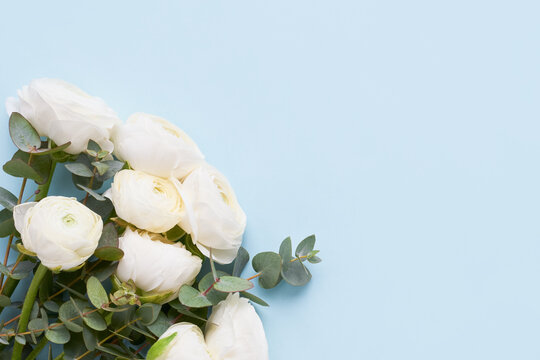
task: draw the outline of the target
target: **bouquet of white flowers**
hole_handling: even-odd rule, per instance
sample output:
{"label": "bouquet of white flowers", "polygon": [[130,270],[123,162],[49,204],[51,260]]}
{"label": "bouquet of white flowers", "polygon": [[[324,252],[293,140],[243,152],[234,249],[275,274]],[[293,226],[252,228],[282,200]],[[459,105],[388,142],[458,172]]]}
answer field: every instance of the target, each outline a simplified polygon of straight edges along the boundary
{"label": "bouquet of white flowers", "polygon": [[[206,162],[198,146],[185,132],[166,120],[153,115],[136,112],[124,124],[106,103],[61,80],[39,79],[20,89],[17,97],[7,99],[10,136],[18,150],[2,168],[6,173],[23,179],[18,197],[0,186],[0,238],[7,238],[4,262],[0,266],[0,312],[9,307],[16,309],[17,316],[3,321],[0,326],[1,359],[34,359],[42,352],[48,352],[49,359],[164,359],[187,360],[268,360],[268,347],[262,324],[251,303],[268,306],[266,302],[249,292],[257,277],[259,286],[270,290],[283,280],[294,286],[304,286],[312,277],[305,264],[320,262],[313,235],[301,241],[293,254],[290,237],[285,239],[277,252],[261,252],[252,258],[253,275],[245,279],[241,275],[251,256],[241,245],[246,223],[246,216],[225,176]],[[70,172],[76,189],[83,192],[80,198],[48,195],[54,171],[60,163]],[[12,301],[12,295],[20,279],[32,277],[23,302]],[[25,191],[29,179],[37,184],[36,190],[26,199]],[[15,262],[8,264],[11,249],[19,252]]]}

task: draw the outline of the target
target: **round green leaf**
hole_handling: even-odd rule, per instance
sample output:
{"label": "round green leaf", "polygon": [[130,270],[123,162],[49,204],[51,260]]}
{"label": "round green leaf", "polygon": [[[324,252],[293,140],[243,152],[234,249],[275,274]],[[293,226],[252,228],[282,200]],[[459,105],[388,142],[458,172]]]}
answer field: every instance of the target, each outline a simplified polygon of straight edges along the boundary
{"label": "round green leaf", "polygon": [[6,189],[2,187],[0,187],[0,205],[4,206],[7,210],[12,210],[15,205],[17,205],[18,200],[16,196]]}
{"label": "round green leaf", "polygon": [[218,279],[218,282],[214,285],[214,289],[221,292],[227,292],[225,293],[245,291],[250,289],[255,285],[248,280],[242,278],[231,276],[223,276]]}
{"label": "round green leaf", "polygon": [[11,138],[13,142],[21,151],[28,152],[40,148],[41,144],[41,140],[39,135],[32,125],[20,113],[14,112],[10,115],[9,124],[9,131]]}
{"label": "round green leaf", "polygon": [[48,340],[54,343],[59,344],[66,344],[70,339],[70,334],[68,330],[67,330],[65,326],[62,325],[46,330],[45,335]]}
{"label": "round green leaf", "polygon": [[58,313],[59,309],[59,305],[55,302],[51,300],[48,300],[44,302],[43,306],[48,310],[55,313]]}
{"label": "round green leaf", "polygon": [[64,165],[68,171],[69,171],[73,174],[83,177],[93,177],[94,175],[93,171],[84,164],[79,162],[76,162],[72,163],[68,163]]}
{"label": "round green leaf", "polygon": [[281,274],[284,280],[291,285],[296,286],[302,286],[308,283],[311,278],[311,274],[305,266],[300,260],[297,260],[292,262],[284,262],[282,267]]}
{"label": "round green leaf", "polygon": [[296,249],[295,253],[297,258],[298,257],[307,256],[314,248],[315,242],[316,240],[315,235],[310,235],[300,242]]}
{"label": "round green leaf", "polygon": [[213,305],[209,300],[196,289],[188,285],[184,285],[180,288],[179,295],[179,301],[183,304],[187,306],[195,308],[206,307]]}
{"label": "round green leaf", "polygon": [[149,325],[153,323],[158,317],[159,313],[161,309],[161,305],[153,303],[146,303],[139,307],[136,312],[137,316],[141,318],[141,322],[145,325]]}
{"label": "round green leaf", "polygon": [[75,332],[82,332],[82,318],[75,318],[80,315],[79,312],[71,301],[68,301],[60,306],[58,318],[70,331]]}
{"label": "round green leaf", "polygon": [[[89,327],[97,331],[102,331],[106,329],[107,325],[105,321],[101,315],[97,312],[95,311],[85,315],[83,318],[84,323]],[[86,312],[90,311],[90,309],[86,308],[85,311]]]}
{"label": "round green leaf", "polygon": [[95,256],[103,260],[110,261],[117,261],[121,259],[124,255],[124,252],[120,248],[111,246],[102,246],[104,247],[97,248],[94,253]]}
{"label": "round green leaf", "polygon": [[[212,288],[206,295],[206,298],[214,305],[227,298],[227,293],[220,292]],[[214,282],[213,273],[209,272],[199,281],[198,288],[201,293],[205,292]],[[228,274],[222,271],[217,270],[218,277],[228,276]]]}
{"label": "round green leaf", "polygon": [[100,282],[96,277],[92,276],[87,280],[86,284],[88,296],[91,303],[97,308],[101,308],[109,303],[109,301],[107,293]]}
{"label": "round green leaf", "polygon": [[9,306],[11,304],[11,300],[8,296],[4,295],[0,295],[0,307],[4,308],[5,307]]}
{"label": "round green leaf", "polygon": [[268,289],[275,287],[279,283],[280,279],[281,265],[282,262],[281,257],[279,254],[272,252],[263,252],[258,254],[253,258],[252,265],[255,271],[261,274],[259,277],[259,283],[263,288]]}
{"label": "round green leaf", "polygon": [[286,237],[288,238],[284,239],[280,246],[279,253],[282,258],[283,262],[290,261],[292,258],[292,250],[291,237]]}

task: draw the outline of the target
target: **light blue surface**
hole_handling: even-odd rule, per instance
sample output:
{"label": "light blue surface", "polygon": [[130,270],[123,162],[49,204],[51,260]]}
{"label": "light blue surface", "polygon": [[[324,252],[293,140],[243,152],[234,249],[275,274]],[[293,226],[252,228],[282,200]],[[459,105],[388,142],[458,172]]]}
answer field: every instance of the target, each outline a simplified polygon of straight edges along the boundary
{"label": "light blue surface", "polygon": [[[538,359],[540,355],[540,191],[540,43],[539,5],[534,1],[181,1],[84,1],[4,2],[0,24],[0,100],[5,98],[35,77],[60,77],[107,101],[124,119],[134,111],[156,113],[178,124],[197,141],[209,161],[228,176],[248,217],[245,245],[251,253],[277,249],[282,239],[290,233],[295,241],[316,232],[323,263],[312,267],[314,281],[304,289],[282,285],[271,291],[258,291],[272,306],[259,311],[264,322],[273,360],[290,359],[439,359]],[[7,135],[7,116],[2,115],[0,161],[5,162],[14,150]],[[19,181],[0,174],[1,184],[17,192]],[[56,186],[54,192],[74,194],[73,189]]]}

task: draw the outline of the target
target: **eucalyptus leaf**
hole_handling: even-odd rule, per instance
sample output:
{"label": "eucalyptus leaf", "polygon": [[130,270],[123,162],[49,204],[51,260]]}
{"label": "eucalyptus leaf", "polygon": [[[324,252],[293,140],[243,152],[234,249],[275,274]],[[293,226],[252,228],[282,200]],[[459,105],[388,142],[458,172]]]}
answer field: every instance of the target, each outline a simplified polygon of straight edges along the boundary
{"label": "eucalyptus leaf", "polygon": [[103,260],[110,261],[116,261],[121,260],[124,255],[124,251],[117,247],[107,246],[106,246],[96,249],[94,255],[99,258]]}
{"label": "eucalyptus leaf", "polygon": [[48,300],[44,302],[43,305],[46,309],[54,313],[58,313],[59,309],[59,305],[55,302],[51,300]]}
{"label": "eucalyptus leaf", "polygon": [[13,215],[11,211],[7,209],[4,209],[0,210],[0,238],[6,237],[10,235],[16,231],[14,224]]}
{"label": "eucalyptus leaf", "polygon": [[87,187],[80,184],[77,184],[77,188],[78,187],[83,190],[90,194],[92,197],[99,201],[104,201],[108,199],[103,196],[104,195],[99,194],[93,190]]}
{"label": "eucalyptus leaf", "polygon": [[281,257],[279,254],[272,252],[263,252],[258,254],[253,258],[252,263],[254,270],[260,273],[259,279],[259,283],[262,288],[269,289],[275,287],[279,283],[280,279],[280,275],[282,263]]}
{"label": "eucalyptus leaf", "polygon": [[99,280],[96,277],[92,276],[87,280],[86,286],[87,288],[87,292],[90,302],[97,308],[101,308],[109,304],[109,299],[107,293]]}
{"label": "eucalyptus leaf", "polygon": [[96,169],[99,175],[102,176],[108,171],[109,167],[107,164],[97,161],[93,162],[92,163],[92,164]]}
{"label": "eucalyptus leaf", "polygon": [[83,341],[86,348],[91,351],[94,351],[97,345],[98,341],[97,335],[96,335],[95,331],[86,326],[83,326],[83,331],[82,333],[83,337]]}
{"label": "eucalyptus leaf", "polygon": [[221,276],[217,281],[213,288],[217,290],[217,291],[230,293],[231,292],[236,292],[245,291],[251,289],[254,285],[250,281],[238,277],[230,276]]}
{"label": "eucalyptus leaf", "polygon": [[313,251],[315,243],[316,240],[315,235],[310,235],[300,242],[295,251],[296,257],[304,257],[308,255],[311,251]]}
{"label": "eucalyptus leaf", "polygon": [[156,321],[158,316],[161,309],[161,305],[152,303],[145,303],[136,310],[136,315],[141,318],[141,323],[145,325],[149,325]]}
{"label": "eucalyptus leaf", "polygon": [[161,311],[158,315],[157,320],[155,321],[151,324],[146,327],[155,335],[155,336],[160,337],[169,327],[171,323],[171,320],[167,318],[167,316],[162,312]]}
{"label": "eucalyptus leaf", "polygon": [[236,257],[234,263],[232,275],[238,277],[240,276],[246,265],[249,262],[250,256],[246,249],[242,247],[239,248],[239,249]]}
{"label": "eucalyptus leaf", "polygon": [[70,334],[66,327],[62,325],[46,330],[45,335],[47,339],[53,343],[58,344],[65,344],[69,342],[70,338]]}
{"label": "eucalyptus leaf", "polygon": [[4,206],[7,210],[12,210],[15,205],[17,205],[18,200],[16,196],[6,189],[2,187],[0,187],[0,205]]}
{"label": "eucalyptus leaf", "polygon": [[85,164],[78,162],[74,162],[72,163],[68,163],[64,164],[64,165],[69,172],[78,176],[85,177],[93,177],[94,175],[93,171],[87,166]]}
{"label": "eucalyptus leaf", "polygon": [[181,303],[187,306],[195,308],[206,307],[213,305],[204,295],[196,289],[188,285],[183,285],[180,289],[178,297]]}
{"label": "eucalyptus leaf", "polygon": [[71,142],[67,142],[67,143],[54,147],[50,149],[47,148],[30,151],[33,155],[41,156],[54,154],[62,151],[71,145]]}
{"label": "eucalyptus leaf", "polygon": [[0,307],[2,307],[3,308],[8,306],[11,305],[11,299],[7,296],[2,294],[1,296],[0,294]]}
{"label": "eucalyptus leaf", "polygon": [[246,292],[240,292],[240,294],[241,296],[246,298],[257,304],[268,307],[270,305],[267,303],[262,299],[250,293]]}
{"label": "eucalyptus leaf", "polygon": [[104,319],[103,318],[97,311],[92,312],[91,313],[89,308],[85,308],[84,311],[85,316],[84,314],[83,320],[86,325],[92,329],[96,330],[97,331],[102,331],[106,329],[107,325]]}
{"label": "eucalyptus leaf", "polygon": [[[220,292],[212,288],[206,295],[206,298],[214,305],[227,298],[227,293]],[[199,281],[198,288],[201,293],[205,292],[214,282],[213,273],[208,273]],[[217,273],[218,277],[227,276],[230,274],[218,270]]]}
{"label": "eucalyptus leaf", "polygon": [[34,156],[30,159],[31,154],[19,150],[13,155],[12,159],[5,164],[3,168],[6,173],[16,177],[29,178],[39,184],[44,184],[48,179],[51,167],[51,158],[48,156]]}
{"label": "eucalyptus leaf", "polygon": [[24,161],[20,159],[12,159],[5,163],[3,167],[4,172],[15,177],[26,178],[31,179],[39,183],[44,182],[44,179],[40,175],[40,174]]}
{"label": "eucalyptus leaf", "polygon": [[283,263],[281,275],[285,281],[291,285],[296,286],[302,286],[308,283],[311,278],[311,274],[304,264],[299,260]]}
{"label": "eucalyptus leaf", "polygon": [[70,330],[68,331],[77,332],[82,332],[82,325],[83,321],[80,317],[80,312],[71,301],[67,301],[60,306],[59,311],[58,319]]}
{"label": "eucalyptus leaf", "polygon": [[114,177],[114,175],[124,167],[125,163],[121,161],[113,160],[107,160],[99,162],[104,165],[109,166],[108,167],[104,174],[100,174],[99,177],[100,180],[104,181]]}
{"label": "eucalyptus leaf", "polygon": [[289,261],[293,258],[292,253],[292,246],[291,239],[292,238],[288,237],[287,238],[283,240],[280,246],[279,253],[281,257],[283,262],[285,262]]}
{"label": "eucalyptus leaf", "polygon": [[9,132],[12,140],[16,147],[25,152],[29,152],[36,149],[40,148],[41,144],[41,140],[39,134],[26,118],[24,118],[21,114],[17,112],[13,112],[9,119]]}

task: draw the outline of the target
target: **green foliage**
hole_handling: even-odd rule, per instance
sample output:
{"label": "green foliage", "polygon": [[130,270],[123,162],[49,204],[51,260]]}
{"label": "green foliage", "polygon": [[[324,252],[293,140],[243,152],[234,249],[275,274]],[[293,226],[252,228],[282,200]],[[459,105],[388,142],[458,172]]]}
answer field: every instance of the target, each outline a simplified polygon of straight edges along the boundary
{"label": "green foliage", "polygon": [[250,256],[246,249],[242,247],[240,247],[237,254],[236,258],[234,261],[234,263],[232,275],[237,277],[241,276],[241,274],[248,262],[249,262]]}
{"label": "green foliage", "polygon": [[254,270],[260,273],[259,279],[259,283],[262,288],[269,289],[275,287],[279,282],[282,263],[281,257],[279,254],[272,252],[263,252],[258,254],[253,258],[252,263]]}
{"label": "green foliage", "polygon": [[[45,335],[48,340],[53,343],[58,344],[65,344],[69,342],[70,338],[70,333],[65,326],[61,325],[50,328],[45,331]],[[57,324],[52,324],[55,325]]]}
{"label": "green foliage", "polygon": [[311,273],[309,271],[301,261],[292,261],[284,262],[281,272],[281,275],[285,281],[291,285],[296,286],[302,286],[306,284],[310,281],[311,277]]}
{"label": "green foliage", "polygon": [[227,293],[245,291],[250,289],[254,286],[250,281],[238,277],[230,276],[221,276],[215,284],[213,288],[218,291]]}
{"label": "green foliage", "polygon": [[14,225],[13,215],[11,211],[7,209],[2,209],[0,212],[0,238],[6,237],[10,235],[16,231]]}
{"label": "green foliage", "polygon": [[51,158],[48,156],[33,156],[30,154],[19,150],[13,155],[12,159],[5,163],[3,167],[4,172],[15,177],[26,178],[33,180],[38,184],[43,184],[48,181],[51,164]]}
{"label": "green foliage", "polygon": [[270,305],[267,303],[262,299],[250,293],[246,292],[240,292],[240,294],[241,296],[246,298],[257,304],[268,307]]}
{"label": "green foliage", "polygon": [[104,226],[102,234],[99,241],[97,249],[95,251],[94,255],[99,258],[103,260],[110,261],[115,261],[119,260],[123,257],[124,253],[118,246],[118,236],[117,231],[113,223],[109,223]]}
{"label": "green foliage", "polygon": [[312,251],[313,251],[315,243],[316,240],[315,235],[310,235],[300,242],[297,247],[295,253],[297,258],[298,257],[302,257],[306,256]]}
{"label": "green foliage", "polygon": [[145,303],[137,309],[136,313],[137,317],[141,317],[141,323],[145,325],[150,325],[155,321],[157,320],[159,313],[161,309],[161,305],[152,303]]}
{"label": "green foliage", "polygon": [[0,187],[0,205],[4,206],[7,209],[11,211],[15,205],[17,205],[18,200],[16,196],[6,189],[2,187]]}
{"label": "green foliage", "polygon": [[180,289],[178,298],[181,303],[187,306],[195,308],[207,307],[212,305],[212,302],[204,295],[196,289],[188,285],[183,285]]}
{"label": "green foliage", "polygon": [[9,132],[12,140],[16,147],[25,152],[30,152],[33,150],[39,149],[41,145],[41,140],[39,135],[32,125],[19,113],[13,112],[9,119]]}
{"label": "green foliage", "polygon": [[[206,292],[206,298],[214,305],[225,299],[227,297],[227,293],[220,292],[213,288],[214,282],[213,273],[208,273],[199,281],[198,288],[201,293]],[[226,273],[218,270],[216,275],[219,277],[230,275]]]}
{"label": "green foliage", "polygon": [[96,277],[92,276],[87,280],[86,287],[87,285],[87,291],[88,297],[91,303],[97,308],[101,308],[109,303],[109,299],[107,294],[100,281]]}

